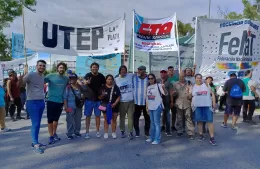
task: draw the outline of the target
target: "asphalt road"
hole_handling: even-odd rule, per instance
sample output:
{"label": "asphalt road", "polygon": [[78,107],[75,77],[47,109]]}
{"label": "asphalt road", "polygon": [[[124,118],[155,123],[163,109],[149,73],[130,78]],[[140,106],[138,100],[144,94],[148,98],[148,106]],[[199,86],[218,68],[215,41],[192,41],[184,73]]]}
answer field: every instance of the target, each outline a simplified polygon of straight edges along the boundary
{"label": "asphalt road", "polygon": [[[43,169],[99,169],[189,169],[260,169],[260,124],[256,125],[251,125],[243,123],[239,121],[239,128],[236,132],[230,128],[225,129],[220,127],[224,113],[219,113],[215,115],[215,136],[218,146],[211,146],[208,141],[208,137],[201,143],[194,140],[189,140],[186,136],[179,138],[174,135],[171,137],[166,137],[164,132],[161,145],[152,145],[145,142],[144,135],[137,139],[131,141],[126,138],[120,138],[113,140],[110,133],[108,140],[95,138],[95,124],[93,118],[91,126],[91,139],[87,140],[82,137],[72,140],[67,140],[65,135],[66,129],[65,113],[63,112],[57,132],[62,139],[61,141],[47,148],[44,154],[40,155],[33,152],[30,146],[31,141],[30,132],[30,121],[23,120],[12,122],[7,117],[7,126],[12,129],[12,132],[6,133],[0,133],[0,169],[30,169],[34,168]],[[40,142],[47,143],[48,139],[48,135],[46,114],[44,114],[40,132]],[[85,122],[82,118],[82,134],[85,130]],[[120,135],[119,128],[116,134]],[[143,126],[143,118],[140,125]],[[103,135],[103,123],[101,132]],[[256,121],[260,122],[257,116]]]}

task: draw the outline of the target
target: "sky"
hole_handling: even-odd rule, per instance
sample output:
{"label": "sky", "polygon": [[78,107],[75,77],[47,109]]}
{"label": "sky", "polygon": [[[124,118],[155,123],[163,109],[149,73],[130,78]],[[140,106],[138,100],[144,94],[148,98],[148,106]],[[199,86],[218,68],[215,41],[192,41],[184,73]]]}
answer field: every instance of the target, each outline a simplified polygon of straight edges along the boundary
{"label": "sky", "polygon": [[[126,13],[126,39],[130,41],[132,25],[132,14],[133,8],[139,15],[150,18],[160,18],[172,15],[175,13],[177,14],[177,19],[187,23],[193,23],[192,18],[196,16],[208,15],[209,0],[158,0],[160,1],[152,0],[37,0],[37,4],[35,8],[37,13],[45,19],[51,22],[67,26],[80,25],[85,26],[100,25],[121,17]],[[230,12],[233,11],[240,13],[243,11],[243,5],[241,0],[211,0],[211,14],[212,18],[222,18],[218,11],[218,6]],[[11,24],[10,28],[5,29],[4,33],[11,37],[11,32],[22,33],[22,18],[18,18]]]}

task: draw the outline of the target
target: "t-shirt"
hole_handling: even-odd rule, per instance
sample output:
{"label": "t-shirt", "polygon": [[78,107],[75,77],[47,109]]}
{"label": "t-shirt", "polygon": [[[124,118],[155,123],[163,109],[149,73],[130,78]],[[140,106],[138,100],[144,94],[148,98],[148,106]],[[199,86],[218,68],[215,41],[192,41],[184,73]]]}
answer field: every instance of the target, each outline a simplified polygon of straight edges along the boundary
{"label": "t-shirt", "polygon": [[209,87],[204,83],[200,85],[195,84],[192,88],[192,91],[189,92],[192,92],[192,107],[211,107],[212,105],[211,92],[211,88]]}
{"label": "t-shirt", "polygon": [[134,88],[134,100],[136,105],[140,105],[141,106],[146,105],[146,92],[148,84],[148,79],[147,77],[143,78],[143,79],[138,76],[134,76],[133,82]]}
{"label": "t-shirt", "polygon": [[[100,95],[104,94],[106,96],[100,101],[103,103],[108,104],[109,102],[111,92],[112,88],[109,88],[105,85],[101,87],[99,92],[99,96]],[[111,104],[115,103],[115,102],[120,95],[120,91],[118,87],[118,86],[115,85],[113,91],[112,97]],[[112,112],[118,112],[118,106],[120,104],[117,104],[117,106],[114,108],[112,108]]]}
{"label": "t-shirt", "polygon": [[193,86],[195,83],[195,77],[193,76],[186,76],[185,79],[186,81],[190,81]]}
{"label": "t-shirt", "polygon": [[[148,110],[157,110],[160,105],[164,106],[161,95],[160,94],[161,91],[162,96],[163,95],[165,95],[163,88],[162,90],[162,85],[160,84],[154,84],[147,87],[147,94]],[[160,92],[158,91],[160,90]]]}
{"label": "t-shirt", "polygon": [[243,79],[242,79],[245,85],[246,89],[245,93],[244,91],[243,94],[243,100],[253,100],[255,99],[255,95],[252,91],[250,87],[252,87],[250,86],[256,87],[256,83],[252,80],[250,80],[252,79],[248,77]]}
{"label": "t-shirt", "polygon": [[115,81],[117,85],[118,86],[121,93],[121,97],[120,101],[123,102],[129,102],[134,100],[134,95],[133,97],[134,93],[133,82],[133,76],[135,75],[131,74],[127,74],[126,76],[122,77],[120,76],[115,79]]}
{"label": "t-shirt", "polygon": [[92,101],[98,101],[99,90],[106,82],[105,78],[103,74],[99,73],[97,75],[93,75],[90,71],[90,73],[87,73],[84,78],[86,80],[90,80],[90,84],[86,86],[85,90],[86,89],[91,90],[91,94],[90,92],[85,92],[86,94],[86,99]]}
{"label": "t-shirt", "polygon": [[176,75],[175,75],[171,77],[168,77],[168,79],[172,84],[178,81],[179,81],[179,77]]}
{"label": "t-shirt", "polygon": [[[72,88],[70,85],[66,85],[68,86],[65,88],[64,97],[63,95],[64,100],[68,101],[67,102],[68,108],[72,108],[75,109],[77,108],[75,100],[75,96],[76,95],[79,98],[81,98],[81,89],[80,87],[77,89],[74,88],[73,87],[74,93],[73,92],[71,88]],[[73,94],[75,93],[75,95]]]}
{"label": "t-shirt", "polygon": [[67,76],[56,74],[58,73],[54,73],[47,75],[44,80],[47,84],[48,82],[48,101],[56,102],[59,103],[63,103],[64,99],[64,97],[63,99],[65,89],[69,81],[69,78]]}
{"label": "t-shirt", "polygon": [[24,76],[23,78],[23,82],[26,83],[26,90],[27,100],[43,100],[45,96],[44,95],[44,77],[43,73],[41,76],[38,72],[30,72],[30,73]]}
{"label": "t-shirt", "polygon": [[233,98],[230,96],[230,92],[233,86],[236,84],[241,88],[242,92],[244,92],[246,90],[244,82],[240,79],[236,78],[232,78],[228,80],[227,80],[224,85],[223,90],[225,92],[227,92],[227,104],[233,106],[241,106],[243,102],[242,96],[241,98]]}

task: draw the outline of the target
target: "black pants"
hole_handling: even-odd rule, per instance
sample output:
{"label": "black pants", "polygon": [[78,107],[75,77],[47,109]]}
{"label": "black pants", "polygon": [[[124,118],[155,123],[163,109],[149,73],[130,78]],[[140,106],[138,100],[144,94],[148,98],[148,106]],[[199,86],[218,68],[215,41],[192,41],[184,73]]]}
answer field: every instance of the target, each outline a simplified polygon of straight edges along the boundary
{"label": "black pants", "polygon": [[6,117],[8,116],[9,108],[10,104],[9,106],[9,102],[8,99],[5,103],[5,107]]}
{"label": "black pants", "polygon": [[222,109],[223,109],[223,105],[226,105],[226,95],[222,96],[220,96],[220,101],[219,108]]}
{"label": "black pants", "polygon": [[10,106],[9,110],[11,118],[12,117],[14,117],[15,111],[17,106],[17,116],[15,117],[20,117],[21,115],[21,107],[22,109],[21,101],[20,97],[18,98],[14,98],[14,101],[12,102],[10,102]]}
{"label": "black pants", "polygon": [[[255,110],[255,100],[244,100],[243,103],[243,120],[252,120],[253,115]],[[249,109],[248,111],[248,107],[249,105]]]}
{"label": "black pants", "polygon": [[150,117],[147,112],[146,107],[146,106],[135,105],[134,120],[134,127],[137,134],[140,134],[139,123],[139,121],[142,111],[144,116],[145,122],[145,127],[144,125],[145,135],[149,135],[150,125]]}

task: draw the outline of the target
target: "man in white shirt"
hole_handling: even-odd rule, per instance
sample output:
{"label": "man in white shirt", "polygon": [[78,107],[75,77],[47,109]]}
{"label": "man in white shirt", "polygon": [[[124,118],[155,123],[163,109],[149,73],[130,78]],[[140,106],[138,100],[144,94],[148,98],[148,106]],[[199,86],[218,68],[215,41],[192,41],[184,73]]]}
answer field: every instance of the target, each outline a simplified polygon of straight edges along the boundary
{"label": "man in white shirt", "polygon": [[124,138],[125,136],[125,117],[127,113],[128,119],[128,130],[129,134],[128,137],[131,141],[133,138],[133,115],[135,107],[134,102],[134,97],[133,78],[133,74],[131,74],[127,73],[127,67],[123,65],[119,67],[119,76],[115,78],[116,85],[119,87],[121,95],[119,108],[120,118],[120,123],[121,137]]}

